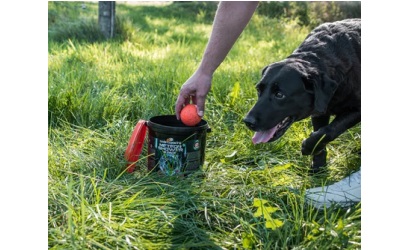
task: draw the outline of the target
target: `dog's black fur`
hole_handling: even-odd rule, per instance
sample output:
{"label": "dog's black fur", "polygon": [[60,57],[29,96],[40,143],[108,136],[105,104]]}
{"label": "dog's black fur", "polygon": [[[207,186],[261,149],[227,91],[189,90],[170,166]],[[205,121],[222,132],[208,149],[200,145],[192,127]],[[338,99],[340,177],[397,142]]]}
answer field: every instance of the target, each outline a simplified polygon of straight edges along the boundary
{"label": "dog's black fur", "polygon": [[[346,20],[323,24],[314,29],[294,52],[284,60],[266,66],[262,72],[262,78],[256,86],[258,93],[258,101],[243,120],[250,129],[256,131],[256,136],[252,139],[254,143],[274,141],[282,136],[292,123],[311,116],[314,131],[302,144],[302,155],[313,155],[312,171],[317,172],[321,166],[326,165],[326,145],[350,128],[361,122],[361,19],[348,19]],[[334,120],[329,124],[331,114],[335,116]]]}

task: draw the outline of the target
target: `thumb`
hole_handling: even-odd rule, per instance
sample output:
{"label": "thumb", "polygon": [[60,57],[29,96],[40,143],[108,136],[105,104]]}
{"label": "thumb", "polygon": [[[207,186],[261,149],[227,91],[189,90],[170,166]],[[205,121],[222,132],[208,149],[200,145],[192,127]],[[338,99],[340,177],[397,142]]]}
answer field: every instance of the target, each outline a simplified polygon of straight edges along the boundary
{"label": "thumb", "polygon": [[196,97],[197,112],[200,117],[203,117],[204,116],[205,104],[205,97],[198,97],[200,96]]}

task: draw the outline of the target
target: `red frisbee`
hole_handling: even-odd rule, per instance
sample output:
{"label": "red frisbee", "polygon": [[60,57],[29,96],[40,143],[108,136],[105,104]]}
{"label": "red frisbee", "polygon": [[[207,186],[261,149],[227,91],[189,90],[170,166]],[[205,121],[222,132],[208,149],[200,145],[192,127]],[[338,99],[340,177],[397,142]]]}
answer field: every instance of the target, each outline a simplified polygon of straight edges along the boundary
{"label": "red frisbee", "polygon": [[143,120],[139,120],[139,121],[136,125],[132,134],[125,152],[125,159],[128,161],[127,166],[127,172],[132,173],[135,169],[136,162],[137,162],[142,151],[145,138],[147,131],[147,121]]}

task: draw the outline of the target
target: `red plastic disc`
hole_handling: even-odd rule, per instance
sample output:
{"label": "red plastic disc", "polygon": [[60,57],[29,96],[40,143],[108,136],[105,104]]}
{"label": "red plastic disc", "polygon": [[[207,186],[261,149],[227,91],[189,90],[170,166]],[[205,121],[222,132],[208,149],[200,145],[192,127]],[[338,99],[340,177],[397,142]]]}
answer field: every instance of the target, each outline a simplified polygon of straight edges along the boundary
{"label": "red plastic disc", "polygon": [[132,134],[125,152],[125,159],[128,161],[127,166],[127,172],[131,173],[134,171],[136,163],[138,160],[142,151],[145,138],[147,131],[147,121],[143,120],[139,120],[139,121],[136,125]]}

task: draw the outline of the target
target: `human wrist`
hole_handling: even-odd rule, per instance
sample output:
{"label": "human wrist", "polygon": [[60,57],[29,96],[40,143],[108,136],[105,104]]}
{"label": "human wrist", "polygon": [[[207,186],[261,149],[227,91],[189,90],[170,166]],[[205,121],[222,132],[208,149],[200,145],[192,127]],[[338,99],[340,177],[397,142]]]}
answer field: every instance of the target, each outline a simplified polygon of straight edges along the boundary
{"label": "human wrist", "polygon": [[214,73],[216,69],[207,65],[204,65],[204,63],[201,63],[198,69],[197,68],[197,73],[203,76],[212,78]]}
{"label": "human wrist", "polygon": [[198,73],[204,76],[207,76],[211,78],[213,77],[215,71],[218,67],[213,66],[211,63],[208,63],[204,61],[202,61],[198,69],[197,70]]}

